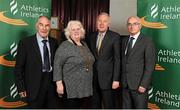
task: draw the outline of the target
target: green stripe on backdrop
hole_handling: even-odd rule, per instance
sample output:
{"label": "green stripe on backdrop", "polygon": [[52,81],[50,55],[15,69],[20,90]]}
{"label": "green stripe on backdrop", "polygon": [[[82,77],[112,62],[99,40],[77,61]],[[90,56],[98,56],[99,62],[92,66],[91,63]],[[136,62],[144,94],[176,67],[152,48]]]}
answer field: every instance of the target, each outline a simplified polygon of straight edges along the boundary
{"label": "green stripe on backdrop", "polygon": [[13,69],[15,64],[15,58],[17,51],[17,45],[20,39],[26,37],[35,33],[35,26],[34,26],[37,19],[40,15],[50,16],[51,12],[51,0],[0,0],[0,108],[21,108],[25,107],[26,103],[21,99],[20,99],[18,94],[16,85],[15,85]]}
{"label": "green stripe on backdrop", "polygon": [[162,109],[167,108],[177,109],[180,108],[180,79],[179,81],[180,75],[180,0],[137,0],[138,4],[137,2],[138,7],[137,12],[138,15],[141,19],[143,26],[142,32],[152,37],[155,43],[157,54],[157,61],[155,70],[153,74],[152,88],[149,92],[149,108],[158,108]]}

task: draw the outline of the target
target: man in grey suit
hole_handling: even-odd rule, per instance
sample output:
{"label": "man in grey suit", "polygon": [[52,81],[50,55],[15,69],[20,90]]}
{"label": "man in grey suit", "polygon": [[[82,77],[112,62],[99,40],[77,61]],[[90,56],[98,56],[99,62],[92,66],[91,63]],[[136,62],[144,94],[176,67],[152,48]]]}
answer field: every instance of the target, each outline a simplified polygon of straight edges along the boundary
{"label": "man in grey suit", "polygon": [[127,27],[130,34],[129,36],[123,39],[122,44],[122,69],[121,82],[123,90],[123,108],[129,108],[127,109],[135,108],[139,108],[144,109],[142,108],[147,108],[148,104],[148,89],[150,88],[150,84],[152,77],[152,73],[154,69],[155,65],[155,48],[153,43],[151,39],[150,38],[145,36],[140,32],[141,28],[141,23],[139,18],[135,16],[133,16],[128,18],[127,23]]}
{"label": "man in grey suit", "polygon": [[106,13],[102,13],[98,16],[97,21],[97,27],[98,31],[94,32],[90,37],[89,42],[89,46],[95,58],[94,68],[93,81],[93,89],[92,104],[92,108],[102,108],[102,103],[104,107],[105,108],[115,108],[114,99],[113,89],[117,89],[119,86],[120,63],[120,35],[112,31],[108,30],[108,28],[110,24],[110,18],[108,14]]}

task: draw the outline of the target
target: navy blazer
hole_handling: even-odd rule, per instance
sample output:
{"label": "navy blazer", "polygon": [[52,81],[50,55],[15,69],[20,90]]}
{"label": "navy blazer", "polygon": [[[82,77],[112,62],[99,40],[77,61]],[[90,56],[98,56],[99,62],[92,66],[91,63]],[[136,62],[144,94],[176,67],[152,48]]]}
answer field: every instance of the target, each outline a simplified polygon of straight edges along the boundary
{"label": "navy blazer", "polygon": [[[16,59],[16,63],[14,71],[16,77],[15,78],[16,83],[18,90],[18,92],[21,92],[26,91],[29,99],[31,100],[35,99],[39,90],[41,82],[42,70],[42,61],[40,51],[37,40],[36,35],[34,35],[20,41],[18,46]],[[52,38],[49,37],[50,50],[51,54],[51,62],[53,62],[55,52],[58,46],[58,44],[56,40]],[[50,64],[53,65],[53,64],[54,63]]]}

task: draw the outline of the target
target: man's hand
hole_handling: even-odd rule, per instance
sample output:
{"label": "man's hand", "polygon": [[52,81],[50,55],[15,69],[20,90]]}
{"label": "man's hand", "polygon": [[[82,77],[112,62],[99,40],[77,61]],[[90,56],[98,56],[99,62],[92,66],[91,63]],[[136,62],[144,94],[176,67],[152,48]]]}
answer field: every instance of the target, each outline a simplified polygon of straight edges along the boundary
{"label": "man's hand", "polygon": [[27,97],[26,91],[22,91],[24,92],[20,92],[19,94],[21,98]]}
{"label": "man's hand", "polygon": [[120,87],[120,85],[119,81],[113,81],[112,85],[112,89],[118,89],[116,88]]}
{"label": "man's hand", "polygon": [[141,86],[139,86],[138,91],[138,92],[143,93],[146,91],[146,88],[145,88]]}

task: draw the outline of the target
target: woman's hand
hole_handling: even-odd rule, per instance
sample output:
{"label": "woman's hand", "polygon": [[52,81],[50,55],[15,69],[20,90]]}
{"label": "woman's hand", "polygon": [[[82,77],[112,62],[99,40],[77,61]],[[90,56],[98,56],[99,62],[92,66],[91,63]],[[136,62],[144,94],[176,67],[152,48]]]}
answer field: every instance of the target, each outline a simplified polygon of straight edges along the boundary
{"label": "woman's hand", "polygon": [[120,87],[120,85],[119,81],[113,81],[112,85],[112,89],[116,89]]}
{"label": "woman's hand", "polygon": [[62,81],[57,81],[56,83],[58,96],[61,97],[62,97],[62,96],[64,93],[64,87]]}

